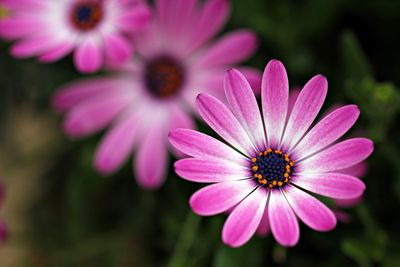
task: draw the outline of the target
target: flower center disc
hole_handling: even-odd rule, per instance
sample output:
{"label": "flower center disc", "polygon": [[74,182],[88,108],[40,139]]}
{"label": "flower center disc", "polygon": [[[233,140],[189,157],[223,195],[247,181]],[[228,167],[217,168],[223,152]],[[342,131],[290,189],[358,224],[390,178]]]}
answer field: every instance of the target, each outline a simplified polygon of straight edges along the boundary
{"label": "flower center disc", "polygon": [[71,14],[71,20],[74,26],[78,29],[82,31],[88,31],[94,29],[98,25],[101,20],[103,16],[103,12],[102,5],[97,1],[83,1],[78,3],[73,6]]}
{"label": "flower center disc", "polygon": [[295,161],[291,161],[288,154],[284,154],[281,150],[273,150],[270,148],[263,152],[259,152],[258,156],[251,159],[252,163],[251,168],[253,175],[257,180],[260,184],[271,189],[278,187],[282,187],[288,183],[290,179],[293,172],[294,162]]}
{"label": "flower center disc", "polygon": [[145,82],[149,92],[154,96],[161,98],[166,98],[170,97],[174,95],[180,91],[184,82],[184,70],[182,66],[175,60],[169,57],[163,56],[151,61],[147,65],[145,75]]}

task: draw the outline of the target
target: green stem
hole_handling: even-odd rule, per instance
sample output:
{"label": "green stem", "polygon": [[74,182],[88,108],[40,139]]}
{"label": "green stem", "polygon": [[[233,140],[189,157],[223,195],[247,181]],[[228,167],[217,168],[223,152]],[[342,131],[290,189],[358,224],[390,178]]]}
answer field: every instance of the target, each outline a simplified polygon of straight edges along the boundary
{"label": "green stem", "polygon": [[173,253],[167,266],[170,267],[184,267],[187,260],[188,253],[196,237],[197,231],[200,225],[201,217],[196,215],[190,210],[189,210],[185,220],[177,242],[174,249]]}

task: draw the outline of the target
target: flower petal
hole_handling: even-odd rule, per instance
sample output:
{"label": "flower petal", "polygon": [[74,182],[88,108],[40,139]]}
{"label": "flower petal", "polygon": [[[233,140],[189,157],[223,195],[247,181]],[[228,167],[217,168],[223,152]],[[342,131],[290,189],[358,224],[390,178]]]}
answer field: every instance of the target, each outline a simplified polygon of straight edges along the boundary
{"label": "flower petal", "polygon": [[224,0],[209,0],[204,3],[204,5],[199,12],[195,20],[196,24],[192,33],[192,41],[189,45],[191,51],[199,47],[212,38],[219,32],[227,20],[230,13],[230,1]]}
{"label": "flower petal", "polygon": [[100,144],[97,149],[94,164],[97,170],[104,175],[109,175],[118,169],[124,162],[132,152],[135,138],[137,130],[137,125],[138,121],[135,113],[131,113],[127,118],[122,121],[117,123],[113,128],[109,130],[107,134],[102,140]]}
{"label": "flower petal", "polygon": [[284,194],[298,217],[307,225],[311,228],[317,231],[328,231],[333,229],[336,225],[336,218],[333,212],[321,202],[307,193],[299,189],[292,187],[294,186],[287,185],[284,190]]}
{"label": "flower petal", "polygon": [[263,188],[258,188],[237,205],[229,216],[224,225],[222,232],[222,238],[224,243],[232,247],[238,247],[244,244],[253,236],[257,229],[261,221],[267,199],[267,191]]}
{"label": "flower petal", "polygon": [[356,105],[349,105],[340,108],[330,113],[313,127],[304,137],[296,148],[288,152],[292,155],[295,160],[303,158],[308,156],[328,146],[337,140],[345,134],[355,123],[359,116],[360,112]]}
{"label": "flower petal", "polygon": [[296,165],[296,172],[301,173],[310,173],[329,172],[342,169],[347,168],[356,164],[362,161],[368,157],[373,151],[373,143],[371,140],[364,138],[353,138],[338,143],[308,158]]}
{"label": "flower petal", "polygon": [[74,42],[70,41],[64,41],[61,43],[55,44],[46,51],[42,53],[39,57],[39,62],[47,63],[54,62],[64,57],[70,53],[72,52],[75,47],[75,46]]}
{"label": "flower petal", "polygon": [[235,164],[234,163],[217,161],[201,159],[189,158],[177,160],[174,165],[176,173],[181,177],[187,180],[195,182],[206,183],[224,182],[227,181],[239,180],[247,178],[252,175],[249,170]]}
{"label": "flower petal", "polygon": [[75,65],[80,72],[85,73],[91,73],[96,71],[100,69],[100,68],[103,63],[103,55],[101,49],[101,43],[97,42],[92,38],[87,38],[77,49],[74,54],[74,61]]}
{"label": "flower petal", "polygon": [[289,91],[289,93],[288,108],[287,117],[288,119],[292,111],[294,105],[297,99],[299,94],[300,94],[300,88],[296,87]]}
{"label": "flower petal", "polygon": [[347,169],[337,170],[336,172],[345,174],[361,178],[366,175],[368,168],[368,166],[366,162],[364,161],[365,162],[361,162],[353,166],[346,168]]}
{"label": "flower petal", "polygon": [[167,150],[165,142],[165,130],[161,128],[161,124],[160,126],[152,128],[144,137],[140,145],[136,156],[135,163],[135,169],[136,179],[139,185],[147,189],[156,189],[160,187],[163,183],[165,179],[168,168],[168,157]]}
{"label": "flower petal", "polygon": [[41,28],[46,27],[46,23],[42,20],[34,17],[26,16],[13,16],[9,17],[0,19],[0,37],[7,39],[12,39],[21,38],[29,35]]}
{"label": "flower petal", "polygon": [[68,110],[74,106],[79,104],[88,99],[95,96],[99,96],[100,94],[114,92],[118,91],[120,87],[117,85],[121,82],[116,79],[106,78],[93,78],[90,79],[75,81],[63,86],[57,90],[53,97],[52,102],[53,106],[56,110],[61,112]]}
{"label": "flower petal", "polygon": [[132,50],[131,46],[128,41],[123,37],[117,34],[105,34],[104,37],[104,42],[105,54],[108,61],[112,64],[121,64],[125,62],[130,58],[132,54]]}
{"label": "flower petal", "polygon": [[262,74],[258,69],[249,67],[238,66],[236,68],[246,79],[250,85],[253,91],[256,96],[259,96],[261,92],[261,86]]}
{"label": "flower petal", "polygon": [[185,129],[178,129],[170,132],[169,137],[171,144],[184,153],[190,156],[198,158],[222,161],[228,161],[233,162],[241,166],[247,166],[248,162],[246,158],[242,156],[242,155],[225,144],[209,136],[199,132],[193,130]]}
{"label": "flower petal", "polygon": [[267,202],[262,218],[257,230],[257,234],[262,237],[268,235],[270,231],[270,225],[268,215],[268,207],[267,209],[268,204]]}
{"label": "flower petal", "polygon": [[349,199],[356,198],[362,195],[365,189],[365,184],[359,179],[355,177],[349,175],[337,173],[317,173],[315,174],[309,174],[299,175],[292,178],[292,182],[302,188],[321,195],[337,199]]}
{"label": "flower petal", "polygon": [[239,150],[243,153],[249,156],[257,152],[247,134],[243,128],[235,117],[232,113],[222,102],[215,98],[209,95],[203,94],[199,94],[196,100],[196,105],[200,115],[209,126],[224,139],[231,145]]}
{"label": "flower petal", "polygon": [[286,152],[292,149],[297,143],[308,129],[315,119],[317,115],[321,108],[326,96],[328,84],[326,78],[321,75],[317,75],[310,80],[304,87],[301,91],[293,107],[293,109],[288,120],[282,143]]}
{"label": "flower petal", "polygon": [[244,60],[248,58],[256,49],[258,45],[258,41],[256,35],[252,31],[246,30],[238,30],[227,34],[224,36],[214,44],[207,48],[204,54],[200,56],[198,61],[195,64],[197,68],[210,68],[214,67],[230,65],[235,64]]}
{"label": "flower petal", "polygon": [[137,31],[137,30],[142,28],[148,24],[150,20],[151,16],[151,12],[149,7],[143,4],[141,4],[124,12],[119,16],[117,21],[116,22],[117,26],[123,31],[130,33]]}
{"label": "flower petal", "polygon": [[193,211],[199,215],[207,216],[212,215],[218,214],[226,211],[237,204],[242,200],[255,189],[256,185],[253,180],[243,180],[239,181],[223,182],[210,185],[199,190],[192,195],[190,199],[190,205]]}
{"label": "flower petal", "polygon": [[269,146],[274,148],[278,148],[282,135],[283,130],[285,125],[288,107],[289,87],[287,74],[284,66],[279,60],[271,60],[267,65],[264,71],[261,88],[262,107],[263,115]]}
{"label": "flower petal", "polygon": [[283,194],[280,190],[271,190],[268,206],[268,212],[271,231],[273,235],[277,242],[283,246],[293,246],[297,244],[300,235],[298,222],[295,214]]}
{"label": "flower petal", "polygon": [[106,95],[100,95],[99,97],[93,98],[84,102],[70,110],[67,115],[63,127],[67,134],[74,138],[80,137],[95,133],[108,125],[128,104],[130,102],[130,98],[123,94],[108,94]]}
{"label": "flower petal", "polygon": [[245,77],[239,72],[231,68],[228,72],[225,78],[225,91],[227,99],[233,113],[245,130],[255,146],[262,151],[266,149],[264,144],[266,144],[264,130],[262,119],[258,106],[257,101],[251,88]]}

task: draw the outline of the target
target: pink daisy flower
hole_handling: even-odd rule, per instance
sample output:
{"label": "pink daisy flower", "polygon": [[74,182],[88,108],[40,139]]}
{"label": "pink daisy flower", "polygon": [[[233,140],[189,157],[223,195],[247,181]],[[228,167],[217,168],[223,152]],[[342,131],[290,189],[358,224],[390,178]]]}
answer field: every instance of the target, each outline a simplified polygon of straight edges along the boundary
{"label": "pink daisy flower", "polygon": [[[69,136],[76,138],[89,135],[109,126],[109,130],[97,149],[94,161],[95,168],[104,175],[112,174],[124,163],[132,152],[137,150],[134,163],[134,170],[139,184],[146,188],[157,188],[163,183],[168,169],[168,153],[169,145],[167,137],[169,130],[177,128],[194,128],[195,124],[190,115],[197,94],[202,90],[217,96],[222,96],[223,75],[226,70],[246,59],[257,49],[257,39],[253,32],[246,30],[238,30],[227,34],[214,42],[210,42],[224,24],[231,9],[227,0],[212,0],[201,2],[194,0],[160,0],[155,2],[156,6],[155,15],[148,30],[139,36],[135,43],[137,55],[130,64],[116,70],[114,74],[107,77],[75,82],[60,89],[55,95],[53,101],[56,109],[67,113],[63,128]],[[259,88],[261,75],[257,70],[249,68],[241,68],[252,82],[255,89]]]}
{"label": "pink daisy flower", "polygon": [[198,111],[207,124],[225,140],[227,144],[199,132],[187,129],[177,129],[170,133],[170,142],[178,149],[193,158],[181,159],[175,163],[176,173],[183,178],[191,181],[212,184],[196,192],[190,199],[190,205],[197,214],[206,216],[218,214],[233,208],[222,229],[222,238],[225,243],[233,247],[241,246],[249,240],[258,229],[262,231],[270,227],[271,231],[277,242],[284,246],[294,246],[299,240],[299,219],[311,228],[318,231],[328,231],[336,226],[336,217],[332,211],[308,192],[311,192],[336,199],[352,199],[361,195],[365,188],[364,183],[356,177],[338,172],[338,171],[355,165],[368,157],[373,152],[373,142],[364,138],[355,138],[335,143],[340,137],[350,129],[359,116],[359,109],[354,105],[341,107],[322,119],[313,127],[309,129],[318,114],[327,94],[327,79],[319,74],[312,78],[302,89],[290,111],[288,79],[285,68],[281,62],[272,59],[267,65],[263,75],[261,90],[262,116],[255,97],[245,77],[238,70],[230,70],[225,79],[225,91],[229,107],[210,95],[200,93],[196,102]]}
{"label": "pink daisy flower", "polygon": [[54,62],[73,52],[75,65],[80,72],[87,73],[94,72],[100,69],[106,61],[112,64],[121,64],[130,58],[132,53],[132,46],[129,41],[128,35],[141,29],[149,21],[150,11],[148,7],[137,0],[3,0],[3,4],[8,10],[9,15],[4,19],[0,21],[0,37],[10,40],[17,40],[11,48],[11,53],[15,58],[38,57],[39,62]]}

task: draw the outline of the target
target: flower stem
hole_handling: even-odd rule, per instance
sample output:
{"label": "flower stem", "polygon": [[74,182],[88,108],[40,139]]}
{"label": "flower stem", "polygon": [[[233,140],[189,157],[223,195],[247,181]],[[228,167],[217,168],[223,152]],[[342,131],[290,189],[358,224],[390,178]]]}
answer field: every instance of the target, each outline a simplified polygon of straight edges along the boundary
{"label": "flower stem", "polygon": [[190,210],[189,210],[185,220],[182,227],[179,237],[174,249],[173,253],[167,266],[170,267],[182,267],[186,266],[187,257],[189,253],[188,253],[195,239],[199,225],[200,225],[201,217],[196,215]]}

